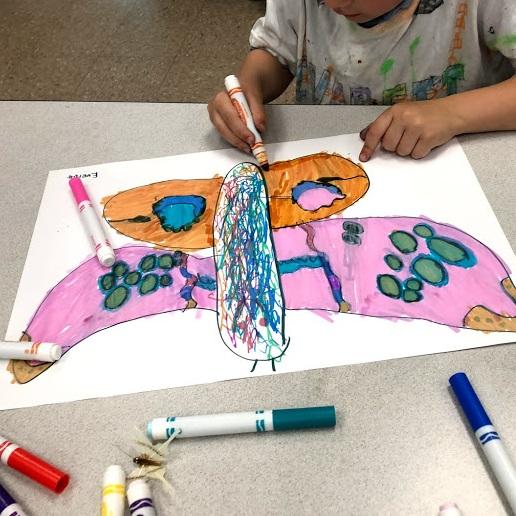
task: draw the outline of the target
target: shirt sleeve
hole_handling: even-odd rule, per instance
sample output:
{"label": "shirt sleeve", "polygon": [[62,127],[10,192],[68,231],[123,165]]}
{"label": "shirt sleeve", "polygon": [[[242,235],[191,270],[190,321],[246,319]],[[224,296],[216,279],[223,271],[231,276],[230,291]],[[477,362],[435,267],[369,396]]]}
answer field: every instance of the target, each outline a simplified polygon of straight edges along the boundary
{"label": "shirt sleeve", "polygon": [[300,10],[303,9],[303,2],[299,0],[267,0],[265,16],[257,20],[251,31],[249,42],[253,49],[260,48],[266,50],[275,57],[294,74],[296,69],[297,63],[298,34],[299,30],[296,25],[301,18],[301,14]]}
{"label": "shirt sleeve", "polygon": [[499,52],[511,62],[516,74],[516,0],[480,0],[478,8],[479,12],[480,33],[483,38],[485,44],[489,49]]}

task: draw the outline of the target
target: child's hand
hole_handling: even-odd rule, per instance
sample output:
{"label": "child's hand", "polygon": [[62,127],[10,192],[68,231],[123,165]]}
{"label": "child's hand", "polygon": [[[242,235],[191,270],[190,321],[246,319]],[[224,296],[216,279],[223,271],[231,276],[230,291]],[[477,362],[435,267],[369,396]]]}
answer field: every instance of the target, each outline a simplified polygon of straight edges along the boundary
{"label": "child's hand", "polygon": [[[255,137],[240,118],[229,96],[226,91],[221,91],[215,95],[208,105],[208,109],[210,120],[225,140],[235,147],[247,153],[251,153],[250,146],[254,145]],[[243,87],[244,92],[251,111],[256,129],[261,133],[265,132],[266,120],[263,102],[258,94],[254,94]]]}
{"label": "child's hand", "polygon": [[396,104],[384,112],[359,134],[365,143],[360,154],[360,161],[368,161],[380,143],[384,150],[395,153],[401,156],[410,156],[416,160],[425,157],[432,149],[445,143],[459,133],[456,117],[450,107],[449,98],[428,101],[408,102]]}

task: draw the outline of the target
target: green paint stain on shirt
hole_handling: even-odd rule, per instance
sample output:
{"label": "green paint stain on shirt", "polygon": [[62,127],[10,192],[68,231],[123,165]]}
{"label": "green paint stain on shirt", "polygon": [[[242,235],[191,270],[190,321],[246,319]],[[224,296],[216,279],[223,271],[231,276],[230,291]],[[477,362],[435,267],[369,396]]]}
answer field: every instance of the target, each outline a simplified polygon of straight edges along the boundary
{"label": "green paint stain on shirt", "polygon": [[421,41],[421,37],[419,36],[417,36],[411,43],[409,47],[410,53],[413,55],[415,52]]}
{"label": "green paint stain on shirt", "polygon": [[500,50],[507,47],[516,47],[516,34],[508,34],[504,35],[501,35],[486,42],[487,45],[491,50],[498,49]]}
{"label": "green paint stain on shirt", "polygon": [[380,74],[384,76],[386,76],[391,70],[395,62],[395,60],[391,58],[385,60],[382,64],[380,68]]}

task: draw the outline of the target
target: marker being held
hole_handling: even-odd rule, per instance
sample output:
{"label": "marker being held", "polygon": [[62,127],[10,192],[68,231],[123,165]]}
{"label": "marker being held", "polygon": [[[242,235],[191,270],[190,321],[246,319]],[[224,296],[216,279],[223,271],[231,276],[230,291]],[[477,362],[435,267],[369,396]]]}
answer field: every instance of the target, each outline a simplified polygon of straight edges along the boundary
{"label": "marker being held", "polygon": [[266,171],[269,169],[268,157],[267,156],[262,138],[255,126],[251,111],[238,79],[235,75],[230,75],[225,78],[225,87],[238,114],[241,119],[254,136],[255,142],[251,149],[261,168]]}
{"label": "marker being held", "polygon": [[42,342],[18,341],[20,342],[4,342],[0,341],[0,359],[29,360],[35,360],[45,362],[54,362],[60,359],[62,354],[62,348],[57,344]]}
{"label": "marker being held", "polygon": [[115,253],[102,227],[99,217],[96,212],[86,191],[84,185],[79,177],[70,178],[69,184],[79,209],[81,219],[88,235],[92,242],[95,251],[99,261],[104,267],[111,267],[115,261]]}

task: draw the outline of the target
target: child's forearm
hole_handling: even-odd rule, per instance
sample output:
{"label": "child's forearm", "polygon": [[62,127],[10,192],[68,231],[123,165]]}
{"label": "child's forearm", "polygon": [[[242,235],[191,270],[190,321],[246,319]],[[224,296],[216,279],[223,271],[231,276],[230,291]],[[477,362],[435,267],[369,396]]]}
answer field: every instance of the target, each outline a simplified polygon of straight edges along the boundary
{"label": "child's forearm", "polygon": [[264,103],[273,100],[283,93],[290,83],[293,77],[289,70],[285,67],[273,56],[265,50],[261,49],[255,49],[248,53],[238,73],[240,82],[246,91],[252,91],[262,97]]}
{"label": "child's forearm", "polygon": [[455,117],[454,123],[456,134],[506,130],[516,130],[516,76],[499,84],[465,92],[438,100],[447,104],[450,111]]}

